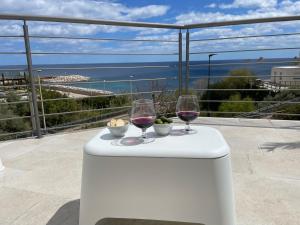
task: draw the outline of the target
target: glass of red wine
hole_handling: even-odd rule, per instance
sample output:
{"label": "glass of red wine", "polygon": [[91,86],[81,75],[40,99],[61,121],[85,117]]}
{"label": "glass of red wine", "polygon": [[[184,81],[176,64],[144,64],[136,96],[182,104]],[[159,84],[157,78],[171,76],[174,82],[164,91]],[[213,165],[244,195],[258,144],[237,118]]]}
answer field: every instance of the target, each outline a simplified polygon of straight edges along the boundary
{"label": "glass of red wine", "polygon": [[190,127],[190,122],[196,119],[199,115],[199,105],[198,101],[197,96],[193,95],[183,95],[178,98],[178,99],[176,107],[176,113],[179,118],[186,123],[185,131],[189,133],[190,132],[193,130]]}
{"label": "glass of red wine", "polygon": [[152,126],[155,120],[156,116],[154,105],[153,101],[149,99],[139,99],[141,100],[137,100],[133,101],[132,109],[131,113],[131,117],[130,119],[132,123],[133,124],[137,127],[141,129],[142,129],[142,136],[141,136],[144,140],[149,139],[146,135],[146,129]]}

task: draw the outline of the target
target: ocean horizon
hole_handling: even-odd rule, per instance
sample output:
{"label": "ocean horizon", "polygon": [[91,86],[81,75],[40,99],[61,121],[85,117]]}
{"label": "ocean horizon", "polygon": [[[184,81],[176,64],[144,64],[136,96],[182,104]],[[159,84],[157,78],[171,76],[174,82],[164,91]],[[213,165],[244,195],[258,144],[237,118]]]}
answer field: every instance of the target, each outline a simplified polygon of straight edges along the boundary
{"label": "ocean horizon", "polygon": [[[74,86],[110,91],[115,93],[119,93],[133,91],[149,91],[162,86],[167,89],[174,89],[178,88],[178,62],[169,62],[119,63],[103,63],[81,64],[52,64],[34,65],[34,74],[41,77],[52,76],[72,75],[76,74],[89,77],[91,82],[85,83],[71,84]],[[272,67],[279,66],[295,65],[294,58],[266,58],[262,59],[224,60],[213,60],[211,63],[211,83],[221,79],[219,78],[229,76],[231,70],[240,69],[247,69],[251,71],[260,79],[269,79],[271,74]],[[190,61],[190,84],[193,85],[195,81],[208,76],[208,61]],[[26,65],[16,65],[14,66],[0,66],[0,73],[9,76],[17,73],[26,70]],[[165,78],[164,80],[154,81],[147,81],[142,79],[156,79],[159,78]],[[183,80],[185,76],[185,63],[183,63]],[[117,82],[119,80],[123,81]]]}

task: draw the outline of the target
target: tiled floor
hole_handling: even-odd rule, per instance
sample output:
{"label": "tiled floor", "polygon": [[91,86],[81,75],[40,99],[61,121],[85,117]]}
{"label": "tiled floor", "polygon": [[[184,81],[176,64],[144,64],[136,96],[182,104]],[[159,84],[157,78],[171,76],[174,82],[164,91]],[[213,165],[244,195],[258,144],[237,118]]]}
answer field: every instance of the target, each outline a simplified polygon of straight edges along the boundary
{"label": "tiled floor", "polygon": [[[238,225],[298,225],[300,216],[300,121],[283,121],[236,119],[201,118],[195,123],[202,125],[212,126],[220,130],[231,147],[232,151],[233,171]],[[100,130],[94,129],[73,133],[50,135],[40,139],[27,139],[0,143],[0,157],[6,169],[0,175],[0,225],[77,225],[79,205],[82,157],[82,145]]]}

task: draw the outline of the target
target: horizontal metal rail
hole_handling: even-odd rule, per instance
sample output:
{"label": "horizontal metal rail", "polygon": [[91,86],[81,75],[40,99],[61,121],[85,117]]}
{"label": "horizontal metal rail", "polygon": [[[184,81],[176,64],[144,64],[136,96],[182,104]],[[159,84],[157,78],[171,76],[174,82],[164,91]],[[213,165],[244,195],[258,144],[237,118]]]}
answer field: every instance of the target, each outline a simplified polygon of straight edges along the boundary
{"label": "horizontal metal rail", "polygon": [[[168,80],[172,80],[176,78],[144,78],[142,79],[137,79],[119,80],[103,80],[87,81],[83,81],[65,82],[43,82],[42,81],[41,86],[46,86],[44,87],[50,88],[51,86],[55,87],[55,85],[69,85],[70,87],[74,87],[76,88],[78,86],[70,86],[73,84],[90,84],[101,83],[105,84],[112,83],[133,82],[132,83],[144,81],[155,81]],[[29,86],[25,84],[23,85],[13,85],[15,84],[7,86],[0,85],[0,89],[8,89],[20,87],[27,87]]]}
{"label": "horizontal metal rail", "polygon": [[27,54],[25,52],[0,52],[1,55],[14,55]]}
{"label": "horizontal metal rail", "polygon": [[189,53],[193,55],[210,54],[229,53],[247,52],[251,52],[266,51],[270,51],[287,50],[299,50],[300,48],[300,47],[284,47],[282,48],[269,48],[251,49],[246,49],[232,50],[214,51],[209,51],[195,52],[191,52]]}
{"label": "horizontal metal rail", "polygon": [[131,42],[163,42],[178,43],[178,40],[167,40],[149,39],[129,39],[111,38],[101,38],[85,37],[81,37],[63,36],[49,36],[35,35],[31,35],[30,38],[43,39],[61,39],[74,40],[78,40],[97,41],[112,41]]}
{"label": "horizontal metal rail", "polygon": [[[266,78],[266,77],[270,78],[277,77],[283,77],[281,78],[288,77],[295,77],[298,75],[270,75],[272,74],[268,75],[254,75],[250,76],[252,75],[247,76],[249,75],[241,76],[235,76],[235,75],[233,76],[229,74],[225,74],[227,75],[213,75],[209,76],[205,75],[195,76],[189,77],[194,79],[203,78],[209,78],[207,77],[214,78],[251,78],[256,80],[262,78]],[[295,82],[294,80],[293,82]]]}
{"label": "horizontal metal rail", "polygon": [[[62,115],[71,114],[82,113],[91,112],[95,112],[107,110],[112,110],[119,109],[130,108],[133,106],[129,105],[128,106],[112,107],[103,108],[93,109],[80,110],[72,111],[61,112],[53,113],[48,113],[44,114],[45,117],[52,116]],[[40,117],[44,115],[39,115]]]}
{"label": "horizontal metal rail", "polygon": [[[273,91],[269,89],[256,89],[258,88],[254,89],[233,89],[235,88],[231,89],[233,88],[223,89],[210,89],[204,88],[206,89],[193,89],[191,90],[198,91],[208,91],[206,90],[211,91]],[[296,89],[292,88],[294,89],[290,88],[292,89],[285,89],[280,91],[300,91],[300,89]]]}
{"label": "horizontal metal rail", "polygon": [[154,66],[148,65],[144,65],[146,66],[100,66],[82,67],[46,67],[36,68],[32,69],[35,71],[46,70],[63,70],[61,69],[68,70],[81,70],[92,69],[90,70],[97,69],[135,69],[152,68],[171,68],[170,66],[166,66],[152,65]]}
{"label": "horizontal metal rail", "polygon": [[136,27],[154,28],[175,29],[181,29],[185,27],[182,25],[171,24],[153,23],[140,22],[122,21],[111,20],[89,19],[80,18],[58,17],[41,16],[35,15],[29,15],[7,14],[0,14],[0,19],[5,20],[12,20],[33,21],[50,22],[71,23],[85,24],[94,25],[106,25],[115,26]]}
{"label": "horizontal metal rail", "polygon": [[[95,112],[107,110],[114,110],[119,109],[130,108],[133,106],[131,105],[124,105],[126,106],[114,107],[108,107],[104,108],[90,109],[81,110],[71,111],[62,112],[52,113],[44,114],[44,116],[54,116],[59,115],[74,114],[78,113]],[[164,102],[164,104],[169,104],[174,103],[172,104],[176,103],[176,101],[173,101],[169,102]],[[154,103],[158,105],[160,103]],[[41,116],[43,115],[38,115]]]}
{"label": "horizontal metal rail", "polygon": [[283,22],[300,20],[300,16],[297,15],[293,16],[271,17],[263,18],[244,19],[240,20],[225,21],[204,23],[198,23],[182,25],[176,24],[149,23],[143,22],[120,21],[112,20],[88,19],[80,18],[58,17],[54,17],[34,15],[29,15],[7,14],[0,14],[0,19],[5,20],[12,20],[33,21],[50,22],[73,23],[85,24],[106,25],[116,26],[137,27],[153,28],[176,29],[187,29],[204,28],[226,26],[240,25],[253,24],[265,23],[278,22]]}
{"label": "horizontal metal rail", "polygon": [[[92,69],[90,70],[97,69],[133,69],[152,68],[172,68],[172,67],[168,65],[164,66],[160,65],[145,65],[143,66],[95,66],[77,67],[39,67],[33,68],[33,71],[40,72],[43,70],[81,70]],[[28,69],[26,68],[18,68],[20,69],[12,68],[1,68],[0,66],[0,71],[25,71]]]}
{"label": "horizontal metal rail", "polygon": [[12,85],[6,86],[0,85],[0,89],[10,89],[15,88],[22,87],[26,88],[24,87],[28,87],[28,85],[24,84],[26,85]]}
{"label": "horizontal metal rail", "polygon": [[200,39],[191,39],[190,42],[199,42],[216,41],[222,40],[243,39],[252,38],[269,37],[286,36],[295,36],[300,35],[300,33],[296,32],[297,33],[286,33],[272,34],[256,35],[238,36],[234,36],[214,38]]}
{"label": "horizontal metal rail", "polygon": [[29,131],[22,131],[16,132],[4,133],[0,133],[0,136],[7,136],[21,134],[31,133],[34,131],[30,130],[27,130]]}
{"label": "horizontal metal rail", "polygon": [[[56,126],[47,128],[48,131],[53,130],[64,129],[74,127],[78,127],[91,125],[105,122],[102,120],[99,121],[87,122],[79,124],[66,125],[62,126]],[[110,119],[105,119],[103,120],[107,121]],[[123,118],[122,116],[121,118]]]}
{"label": "horizontal metal rail", "polygon": [[[265,64],[275,64],[292,63],[299,63],[300,65],[300,60],[284,61],[266,61],[260,60],[262,61],[256,60],[258,61],[245,62],[227,63],[212,63],[210,64],[212,67],[215,66],[223,66],[240,65],[248,65]],[[209,64],[207,63],[203,64],[190,64],[190,67],[207,67]]]}
{"label": "horizontal metal rail", "polygon": [[[255,112],[255,114],[264,115],[280,115],[284,116],[282,115],[287,116],[299,116],[300,118],[300,114],[288,113],[267,113],[259,112]],[[202,111],[199,113],[203,112],[201,113],[208,113],[223,114],[238,114],[247,113],[251,113],[251,111],[249,112],[231,112],[227,111],[223,112],[219,111]]]}
{"label": "horizontal metal rail", "polygon": [[[287,101],[281,100],[283,101],[277,101],[257,100],[201,100],[203,99],[197,101],[202,102],[214,102],[218,103],[219,102],[224,103],[222,102],[243,103],[251,102],[256,103],[277,103],[296,104],[300,104],[300,102]],[[91,96],[76,98],[68,98],[70,97],[65,98],[45,99],[42,101],[45,102],[57,101],[62,100],[78,100],[103,97],[119,96],[136,95],[140,94],[140,92],[138,93],[128,93],[111,95]],[[0,105],[6,105],[23,104],[27,103],[28,105],[29,101],[21,101],[17,102],[0,102]],[[152,92],[148,92],[149,94],[153,93],[164,92],[176,92],[176,90],[169,90],[167,91],[162,91]],[[38,102],[42,102],[41,100],[38,100]]]}
{"label": "horizontal metal rail", "polygon": [[282,100],[284,101],[275,101],[259,100],[197,100],[200,102],[206,102],[223,103],[247,103],[251,102],[256,103],[272,103],[276,104],[277,103],[294,104],[300,104],[300,102],[286,101]]}
{"label": "horizontal metal rail", "polygon": [[12,117],[0,118],[0,121],[12,120],[27,119],[32,117],[30,116],[19,116],[15,117]]}
{"label": "horizontal metal rail", "polygon": [[[32,55],[177,55],[179,54],[175,52],[173,53],[166,53],[162,52],[158,53],[139,53],[129,52],[125,53],[111,52],[31,52]],[[14,54],[18,54],[16,53],[11,53]],[[1,55],[1,51],[0,53]],[[22,54],[24,54],[23,52]]]}
{"label": "horizontal metal rail", "polygon": [[27,69],[25,65],[24,68],[18,68],[20,69],[16,68],[1,68],[0,66],[0,71],[27,71]]}
{"label": "horizontal metal rail", "polygon": [[[48,114],[43,115],[47,117],[50,116],[55,116],[60,115],[73,114],[87,112],[93,112],[102,111],[107,109],[109,108],[103,108],[101,109],[97,109],[82,111],[63,112]],[[294,116],[300,116],[300,114],[290,113],[278,113],[274,112],[271,113],[255,112],[255,114],[262,115],[277,115]],[[227,111],[223,112],[219,111],[202,111],[199,113],[208,113],[225,114],[238,114],[247,113],[251,113],[251,111],[247,112],[239,111],[241,112],[231,112]],[[113,108],[117,109],[131,108],[133,106],[125,106],[121,107],[115,107]],[[79,123],[77,126],[80,125]],[[113,109],[112,107],[111,109]],[[175,115],[175,112],[174,113]]]}
{"label": "horizontal metal rail", "polygon": [[184,25],[184,28],[187,29],[206,28],[216,27],[229,26],[241,25],[252,24],[268,23],[277,22],[282,22],[295,21],[300,20],[300,16],[296,15],[297,16],[285,16],[279,17],[281,16],[276,17],[260,18],[246,19],[227,21],[214,22],[202,23],[197,23]]}
{"label": "horizontal metal rail", "polygon": [[[42,86],[44,85],[46,86],[51,85],[55,86],[53,85],[73,84],[86,84],[103,83],[112,83],[133,82],[150,81],[157,81],[166,80],[169,78],[164,78],[165,77],[161,78],[152,78],[136,79],[118,80],[103,80],[88,81],[64,82],[53,82],[47,81],[49,82],[44,82],[41,84]],[[71,87],[75,87],[77,86],[73,86]]]}
{"label": "horizontal metal rail", "polygon": [[[132,95],[133,96],[143,94],[157,94],[167,92],[175,92],[178,90],[162,90],[158,91],[152,91],[134,92],[114,94],[101,95],[95,96],[89,96],[73,98],[68,98],[70,97],[63,98],[47,99],[43,99],[43,102],[59,101],[62,100],[79,100],[93,98],[111,97],[124,96],[128,96]],[[41,102],[41,100],[38,100],[38,102]]]}
{"label": "horizontal metal rail", "polygon": [[28,104],[30,102],[28,101],[15,101],[11,102],[0,102],[0,105],[7,105],[22,104],[26,104],[24,103]]}
{"label": "horizontal metal rail", "polygon": [[24,38],[24,36],[22,35],[0,35],[0,38]]}
{"label": "horizontal metal rail", "polygon": [[[162,66],[164,65],[144,65],[142,66],[97,66],[77,67],[39,67],[33,68],[33,71],[41,72],[39,71],[43,70],[63,70],[61,69],[68,70],[81,70],[92,69],[90,70],[97,69],[131,69],[152,68],[173,68],[172,66],[168,65]],[[212,63],[210,64],[212,67],[217,66],[221,66],[242,65],[246,65],[267,64],[273,64],[294,63],[300,63],[300,60],[294,60],[290,61],[263,61],[247,62],[227,63]],[[25,71],[27,70],[24,65],[24,68],[1,68],[0,66],[0,71]],[[190,64],[190,67],[206,67],[209,65],[208,63],[205,63],[201,64]]]}

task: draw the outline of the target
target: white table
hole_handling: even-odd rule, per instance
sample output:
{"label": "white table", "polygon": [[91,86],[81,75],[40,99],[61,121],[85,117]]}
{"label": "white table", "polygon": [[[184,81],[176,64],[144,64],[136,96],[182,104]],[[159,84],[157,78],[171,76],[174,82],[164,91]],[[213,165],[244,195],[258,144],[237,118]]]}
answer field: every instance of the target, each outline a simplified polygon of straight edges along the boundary
{"label": "white table", "polygon": [[[82,183],[80,207],[80,225],[93,225],[102,218],[125,218],[148,219],[201,223],[208,225],[235,225],[235,215],[232,185],[231,165],[228,146],[220,132],[213,128],[201,126],[192,126],[198,133],[182,136],[176,130],[184,127],[174,127],[175,131],[172,135],[156,138],[153,143],[130,145],[130,140],[134,140],[141,135],[141,130],[131,126],[122,141],[112,139],[107,129],[103,130],[86,144],[84,148]],[[149,128],[147,133],[154,134],[153,129]]]}

